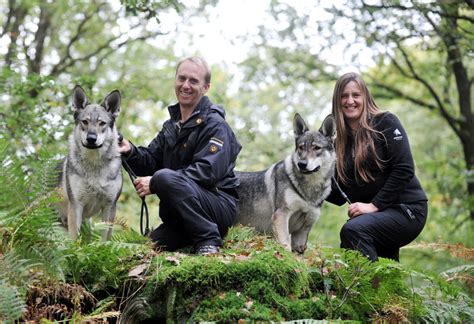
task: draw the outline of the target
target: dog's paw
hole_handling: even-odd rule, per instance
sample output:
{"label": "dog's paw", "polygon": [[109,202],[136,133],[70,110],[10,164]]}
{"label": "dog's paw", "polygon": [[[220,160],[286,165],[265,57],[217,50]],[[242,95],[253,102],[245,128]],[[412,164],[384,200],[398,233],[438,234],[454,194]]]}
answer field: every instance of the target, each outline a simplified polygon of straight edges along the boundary
{"label": "dog's paw", "polygon": [[307,247],[306,244],[304,245],[300,245],[293,247],[292,251],[300,254],[304,254],[305,251]]}

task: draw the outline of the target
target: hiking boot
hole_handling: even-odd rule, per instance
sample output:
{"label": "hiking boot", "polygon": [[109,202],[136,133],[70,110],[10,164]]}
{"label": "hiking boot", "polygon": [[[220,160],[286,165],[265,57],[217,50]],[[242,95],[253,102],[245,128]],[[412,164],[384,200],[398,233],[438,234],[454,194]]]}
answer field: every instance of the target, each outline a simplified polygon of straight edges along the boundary
{"label": "hiking boot", "polygon": [[220,250],[219,246],[211,245],[204,245],[199,247],[195,250],[195,254],[200,255],[208,255],[217,254],[221,251]]}

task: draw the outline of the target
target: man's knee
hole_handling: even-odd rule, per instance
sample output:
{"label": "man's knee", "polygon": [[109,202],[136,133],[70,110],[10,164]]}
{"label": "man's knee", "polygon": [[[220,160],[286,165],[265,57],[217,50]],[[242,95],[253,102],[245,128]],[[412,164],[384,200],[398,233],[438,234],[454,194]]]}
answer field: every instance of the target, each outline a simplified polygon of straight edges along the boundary
{"label": "man's knee", "polygon": [[182,199],[189,195],[190,190],[189,185],[184,177],[179,173],[173,170],[169,169],[162,169],[154,173],[152,180],[155,193],[162,199],[164,198],[168,199],[172,199],[177,198]]}

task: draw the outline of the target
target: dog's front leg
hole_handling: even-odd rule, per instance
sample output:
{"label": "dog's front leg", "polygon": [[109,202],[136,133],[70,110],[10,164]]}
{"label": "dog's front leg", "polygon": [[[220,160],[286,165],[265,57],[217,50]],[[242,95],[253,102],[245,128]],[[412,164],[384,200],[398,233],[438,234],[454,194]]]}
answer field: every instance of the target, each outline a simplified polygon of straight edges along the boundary
{"label": "dog's front leg", "polygon": [[102,213],[102,220],[105,224],[105,228],[102,235],[102,240],[105,241],[109,240],[111,236],[113,228],[115,216],[116,214],[116,204],[113,204],[113,205],[106,207],[103,208]]}
{"label": "dog's front leg", "polygon": [[304,253],[307,247],[307,242],[309,233],[312,227],[313,223],[309,224],[305,224],[303,228],[298,231],[291,234],[291,239],[292,251],[297,253],[302,254]]}
{"label": "dog's front leg", "polygon": [[273,233],[276,239],[286,250],[291,251],[290,239],[289,232],[289,213],[281,209],[277,209],[272,216],[272,227]]}
{"label": "dog's front leg", "polygon": [[300,228],[296,231],[291,234],[291,239],[292,251],[302,254],[304,253],[307,247],[307,243],[309,234],[314,224],[319,217],[319,209],[313,211],[306,214],[302,215],[301,219],[302,223]]}
{"label": "dog's front leg", "polygon": [[72,240],[76,240],[82,224],[82,219],[83,207],[81,204],[75,203],[70,203],[68,209],[68,214],[67,218],[68,222],[68,232]]}

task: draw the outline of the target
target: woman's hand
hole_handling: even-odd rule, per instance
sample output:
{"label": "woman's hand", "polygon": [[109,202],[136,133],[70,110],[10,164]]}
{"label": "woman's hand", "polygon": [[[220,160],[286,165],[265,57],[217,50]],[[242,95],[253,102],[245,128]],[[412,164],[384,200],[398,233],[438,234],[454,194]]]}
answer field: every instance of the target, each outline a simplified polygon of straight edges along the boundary
{"label": "woman's hand", "polygon": [[363,203],[357,202],[350,205],[349,204],[348,210],[348,214],[349,218],[353,218],[359,216],[363,214],[377,212],[378,208],[374,205],[371,203]]}

